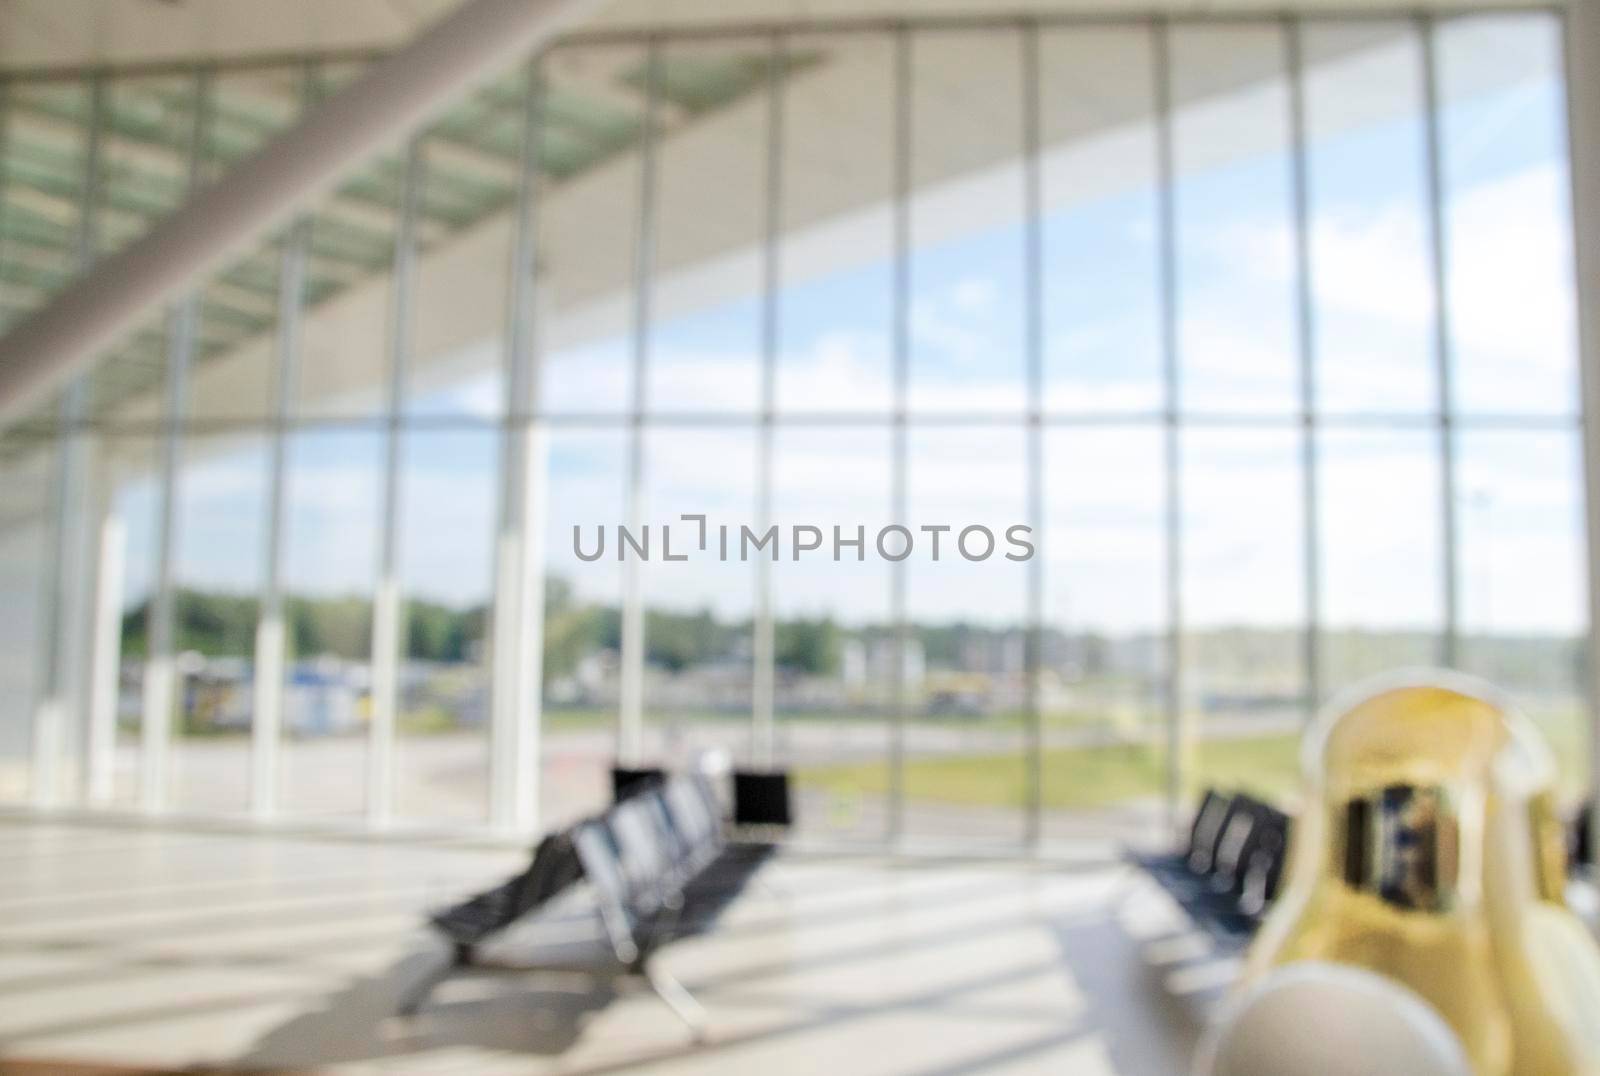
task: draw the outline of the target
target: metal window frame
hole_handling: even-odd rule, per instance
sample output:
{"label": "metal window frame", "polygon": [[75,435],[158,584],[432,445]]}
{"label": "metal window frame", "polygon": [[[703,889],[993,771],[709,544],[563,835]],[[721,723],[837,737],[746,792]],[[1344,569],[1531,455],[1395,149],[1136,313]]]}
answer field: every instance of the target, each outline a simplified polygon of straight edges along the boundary
{"label": "metal window frame", "polygon": [[[145,811],[158,813],[169,808],[172,796],[172,718],[179,696],[175,646],[177,628],[175,567],[182,459],[185,435],[181,419],[187,414],[189,378],[195,354],[200,314],[200,290],[192,288],[174,303],[168,314],[168,345],[157,513],[154,582],[147,620],[147,652],[142,699],[140,765],[140,801]],[[201,187],[210,124],[214,71],[201,67],[192,73],[194,104],[185,187],[186,196]]]}
{"label": "metal window frame", "polygon": [[369,824],[380,829],[391,824],[395,814],[395,754],[400,701],[399,680],[405,649],[405,602],[401,572],[401,519],[403,490],[404,442],[409,431],[406,416],[413,341],[421,208],[426,185],[425,145],[429,132],[426,127],[413,132],[406,145],[392,267],[388,333],[389,355],[388,380],[383,421],[384,453],[378,565],[372,615],[372,692],[368,733],[366,807]]}
{"label": "metal window frame", "polygon": [[[652,35],[645,42],[646,87],[640,135],[638,204],[632,330],[632,409],[628,415],[629,442],[624,491],[626,517],[635,534],[644,520],[645,438],[653,281],[656,256],[657,176],[657,145],[661,116],[661,39]],[[619,766],[638,766],[644,752],[643,686],[646,647],[641,568],[638,557],[624,562],[621,618],[620,693],[615,756]]]}
{"label": "metal window frame", "polygon": [[[1323,693],[1318,433],[1336,428],[1437,430],[1445,617],[1440,659],[1454,665],[1459,657],[1455,434],[1458,429],[1583,430],[1588,482],[1590,593],[1600,593],[1600,529],[1593,491],[1600,462],[1590,387],[1578,415],[1457,414],[1452,396],[1446,199],[1435,35],[1441,21],[1454,17],[1567,12],[1560,5],[1497,8],[1272,13],[926,16],[910,20],[849,18],[570,33],[530,60],[530,89],[512,266],[505,414],[498,420],[404,415],[405,369],[416,235],[397,234],[389,400],[379,426],[386,434],[383,538],[375,614],[386,600],[394,615],[374,647],[375,664],[399,665],[398,527],[401,438],[414,429],[499,428],[502,432],[501,536],[521,539],[514,557],[497,546],[495,614],[521,635],[497,649],[493,674],[498,685],[506,653],[526,655],[543,602],[529,603],[529,581],[543,583],[534,493],[544,477],[533,439],[554,426],[626,428],[629,439],[624,491],[630,523],[642,523],[646,431],[650,426],[758,427],[757,514],[764,526],[772,511],[774,440],[778,426],[891,430],[891,518],[903,523],[909,506],[909,435],[911,428],[1025,427],[1027,513],[1038,534],[1044,526],[1044,432],[1050,428],[1127,426],[1160,430],[1163,438],[1165,643],[1166,817],[1178,824],[1190,738],[1184,711],[1182,431],[1209,427],[1298,429],[1300,436],[1305,603],[1303,660],[1308,713]],[[1438,297],[1434,312],[1437,414],[1322,413],[1318,405],[1302,35],[1309,24],[1407,22],[1417,27],[1423,72],[1430,272]],[[1176,29],[1217,24],[1281,28],[1289,106],[1299,411],[1282,415],[1237,415],[1184,409],[1181,396],[1180,307],[1171,40]],[[1147,29],[1155,83],[1152,131],[1157,163],[1158,268],[1163,404],[1155,411],[1112,413],[1051,410],[1043,394],[1040,30],[1099,26]],[[913,37],[917,32],[1016,29],[1022,63],[1026,407],[1014,413],[914,414],[909,407]],[[893,46],[892,333],[893,401],[885,414],[777,412],[775,379],[779,332],[785,103],[783,66],[791,36],[829,34],[886,36]],[[758,415],[651,412],[647,387],[655,264],[662,49],[667,42],[753,37],[769,40],[764,232],[762,239],[761,403]],[[633,275],[631,410],[622,415],[551,413],[540,409],[534,311],[538,165],[538,63],[553,47],[618,43],[644,46],[646,66]],[[168,412],[154,429],[170,453],[184,433],[261,429],[271,437],[269,568],[263,590],[263,624],[283,600],[276,559],[282,539],[284,444],[296,429],[337,427],[339,420],[298,418],[288,399],[297,360],[306,219],[285,240],[279,334],[279,405],[271,419],[204,421],[181,413],[169,368]],[[537,820],[539,684],[499,686],[517,716],[492,742],[515,744],[508,759],[492,751],[490,822],[499,828],[526,828]],[[1044,830],[1043,730],[1039,684],[1047,566],[1040,554],[1028,570],[1025,844],[1038,846]],[[891,566],[889,594],[895,658],[887,721],[890,786],[886,841],[904,837],[908,651],[907,568]],[[623,700],[618,709],[618,762],[637,765],[643,758],[644,595],[635,559],[623,577]],[[758,558],[751,726],[752,761],[770,765],[775,750],[771,569]],[[386,826],[392,809],[393,700],[386,741],[376,721],[370,758],[368,825]],[[279,727],[263,717],[259,694],[253,768],[258,788],[275,782]],[[86,418],[71,402],[61,417],[64,451],[89,431],[118,432],[139,427]],[[95,195],[86,188],[80,231],[80,260],[92,252]],[[251,809],[263,821],[275,813],[275,797],[258,791]],[[161,497],[173,497],[176,466],[164,461]],[[1590,728],[1600,746],[1599,688],[1589,706]],[[167,564],[156,597],[171,606],[173,584]],[[62,673],[59,650],[52,649],[46,687]],[[408,155],[408,204],[421,166]],[[273,667],[258,648],[258,682]],[[1564,46],[1573,54],[1572,26],[1563,23]],[[1599,745],[1591,764],[1591,787],[1600,771]],[[52,595],[52,615],[59,621],[63,596]],[[57,506],[57,535],[70,523]],[[145,806],[164,810],[164,792]],[[0,88],[28,76],[13,72]],[[281,622],[276,667],[282,671]]]}
{"label": "metal window frame", "polygon": [[1440,640],[1439,664],[1450,669],[1458,666],[1460,658],[1458,539],[1451,314],[1449,306],[1449,259],[1440,117],[1440,92],[1436,48],[1437,19],[1430,15],[1417,16],[1423,90],[1424,142],[1430,282],[1434,291],[1433,338],[1437,401],[1440,524],[1442,529],[1442,573],[1443,627]]}

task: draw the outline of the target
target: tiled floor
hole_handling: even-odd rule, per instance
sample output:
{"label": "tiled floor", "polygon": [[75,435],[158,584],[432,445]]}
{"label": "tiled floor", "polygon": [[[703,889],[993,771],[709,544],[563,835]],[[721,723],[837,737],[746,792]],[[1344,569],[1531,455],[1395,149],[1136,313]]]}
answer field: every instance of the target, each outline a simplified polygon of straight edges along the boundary
{"label": "tiled floor", "polygon": [[[83,824],[0,816],[0,1073],[14,1060],[288,1070],[436,1072],[945,1074],[970,1072],[1171,1074],[1183,1072],[1200,1023],[1233,969],[1183,933],[1162,900],[1113,866],[787,855],[772,863],[712,933],[674,943],[658,959],[706,1006],[711,1040],[700,1047],[654,995],[569,974],[464,979],[445,984],[418,1018],[394,1017],[396,999],[443,951],[419,926],[420,913],[512,870],[521,857],[510,851]],[[577,903],[556,913],[582,916]]]}

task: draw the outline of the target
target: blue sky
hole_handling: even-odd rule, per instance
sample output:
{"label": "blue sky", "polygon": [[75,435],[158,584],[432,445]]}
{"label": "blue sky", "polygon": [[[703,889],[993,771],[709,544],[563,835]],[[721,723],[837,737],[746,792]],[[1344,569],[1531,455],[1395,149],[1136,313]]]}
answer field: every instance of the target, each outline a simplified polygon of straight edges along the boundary
{"label": "blue sky", "polygon": [[[1456,400],[1464,410],[1559,415],[1576,407],[1560,88],[1548,78],[1527,78],[1449,103],[1443,125]],[[1423,415],[1435,401],[1421,125],[1414,111],[1333,133],[1344,92],[1384,92],[1415,102],[1415,55],[1396,51],[1320,72],[1308,85],[1316,392],[1325,410]],[[1299,406],[1288,160],[1279,83],[1185,110],[1177,120],[1180,385],[1185,410],[1287,417]],[[1130,415],[1162,405],[1156,198],[1145,174],[1119,193],[1050,206],[1043,222],[1045,398],[1052,410]],[[968,229],[926,217],[934,196],[913,205],[911,406],[921,415],[958,411],[1019,413],[1024,404],[1021,186],[1014,165],[973,181],[988,201]],[[1119,631],[1151,629],[1162,618],[1162,448],[1159,426],[1132,423],[1051,429],[1045,438],[1047,615],[1059,623]],[[1459,448],[1462,590],[1467,622],[1505,630],[1571,629],[1582,621],[1581,480],[1571,433],[1463,433]],[[1301,615],[1299,439],[1286,426],[1232,430],[1192,427],[1183,437],[1185,611],[1191,622],[1291,624]],[[1418,428],[1329,432],[1321,439],[1324,600],[1332,624],[1426,626],[1439,620],[1437,435]],[[888,413],[893,267],[880,256],[784,287],[780,299],[778,410]],[[490,589],[496,437],[477,431],[407,435],[402,571],[409,592],[455,603],[483,601]],[[306,593],[365,593],[376,570],[380,435],[361,430],[300,436],[291,453],[287,580]],[[233,440],[191,450],[185,474],[179,576],[189,585],[248,590],[259,578],[265,444]],[[665,321],[652,332],[647,400],[658,411],[752,411],[759,395],[760,300],[749,294]],[[925,425],[911,435],[910,522],[980,522],[999,530],[1025,517],[1024,440],[1018,429]],[[774,473],[778,521],[877,526],[889,521],[889,431],[792,426],[780,432]],[[622,522],[623,431],[559,428],[550,435],[548,565],[594,599],[614,602],[620,579],[616,564],[580,565],[571,554],[571,525]],[[756,436],[750,426],[649,432],[648,518],[658,523],[693,510],[753,521]],[[1012,622],[1024,611],[1025,568],[912,561],[910,604],[917,617]],[[622,412],[630,401],[628,336],[622,332],[548,357],[545,402],[553,411]],[[783,565],[776,577],[778,609],[873,621],[886,615],[887,569],[830,563]],[[751,565],[649,565],[645,595],[660,604],[747,615],[755,576]],[[1547,29],[1531,22],[1516,35],[1442,42],[1445,88],[1490,45],[1516,61],[1553,71]],[[489,341],[480,373],[416,400],[416,413],[480,413],[500,398]],[[136,484],[123,497],[130,524],[130,597],[149,586],[149,489]],[[1258,122],[1247,153],[1189,169],[1215,131]],[[930,224],[952,234],[931,243],[918,238]],[[1389,70],[1393,83],[1373,91],[1372,70]],[[1119,136],[1149,140],[1148,125]]]}

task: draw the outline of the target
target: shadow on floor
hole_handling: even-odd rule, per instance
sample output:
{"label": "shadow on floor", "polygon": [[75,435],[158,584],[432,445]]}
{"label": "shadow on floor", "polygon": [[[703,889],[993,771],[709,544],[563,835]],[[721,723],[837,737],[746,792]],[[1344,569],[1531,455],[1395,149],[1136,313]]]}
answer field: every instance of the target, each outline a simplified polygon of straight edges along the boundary
{"label": "shadow on floor", "polygon": [[[708,1065],[745,1045],[789,1039],[801,1051],[808,1036],[836,1026],[900,1011],[939,1009],[1056,966],[1073,978],[1086,1008],[1062,1019],[1059,1027],[921,1073],[917,1076],[963,1076],[1002,1066],[1026,1066],[1082,1038],[1098,1039],[1115,1071],[1125,1076],[1167,1076],[1186,1071],[1216,989],[1172,990],[1173,974],[1181,965],[1152,957],[1152,944],[1128,931],[1113,905],[1087,916],[1079,914],[1050,922],[1058,953],[1044,959],[865,1004],[803,1005],[779,1025],[720,1033],[705,1045],[665,1043],[640,1055],[579,1069],[588,1076],[644,1071],[654,1066],[702,1060]],[[314,1010],[301,1013],[262,1036],[246,1054],[233,1060],[240,1068],[284,1070],[419,1056],[458,1047],[548,1059],[563,1055],[581,1039],[588,1021],[617,998],[617,983],[581,974],[530,972],[455,980],[443,986],[420,1016],[406,1020],[395,1015],[404,992],[446,956],[443,946],[422,937],[414,950],[377,975],[357,979]],[[803,958],[792,967],[763,966],[759,975],[736,975],[719,986],[747,990],[751,980],[808,968]],[[717,991],[710,980],[690,987],[707,990],[706,1001],[714,1010]],[[940,939],[927,935],[916,946],[938,945]],[[1129,1006],[1131,996],[1145,1003]]]}
{"label": "shadow on floor", "polygon": [[423,937],[411,951],[379,974],[357,978],[314,1010],[301,1013],[263,1035],[233,1064],[242,1069],[292,1070],[403,1057],[458,1047],[546,1056],[562,1055],[578,1039],[589,1015],[606,1007],[617,996],[614,984],[600,977],[567,973],[520,972],[506,975],[464,977],[441,986],[421,1014],[407,1019],[396,1015],[405,990],[449,958],[445,946]]}

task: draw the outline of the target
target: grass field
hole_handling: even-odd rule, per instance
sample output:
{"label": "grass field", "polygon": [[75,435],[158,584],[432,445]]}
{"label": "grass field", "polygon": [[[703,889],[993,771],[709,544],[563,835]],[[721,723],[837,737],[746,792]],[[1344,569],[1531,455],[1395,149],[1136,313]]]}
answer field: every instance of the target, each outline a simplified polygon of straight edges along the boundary
{"label": "grass field", "polygon": [[[1163,794],[1165,786],[1164,748],[1158,742],[1045,749],[1043,756],[1043,801],[1045,808],[1064,809],[1104,806]],[[1299,734],[1285,733],[1252,737],[1205,739],[1193,744],[1185,770],[1189,794],[1206,787],[1244,789],[1280,801],[1299,787]],[[1023,806],[1026,794],[1025,764],[1019,753],[908,757],[905,766],[905,794],[908,799],[968,806]],[[1565,710],[1532,715],[1555,757],[1563,799],[1580,797],[1586,784],[1586,734],[1581,713]],[[800,786],[844,795],[885,795],[889,785],[888,767],[880,761],[804,767],[795,774]]]}
{"label": "grass field", "polygon": [[[1043,798],[1046,808],[1075,808],[1099,806],[1163,794],[1165,778],[1164,752],[1159,744],[1131,744],[1047,749],[1043,755]],[[972,806],[1023,806],[1026,791],[1024,762],[1019,754],[909,757],[905,765],[905,791],[908,799]],[[1198,745],[1188,771],[1193,787],[1213,785],[1249,789],[1278,799],[1298,786],[1298,735],[1269,736],[1209,741]],[[883,795],[889,790],[888,766],[874,762],[807,767],[796,773],[800,786],[845,795]]]}

